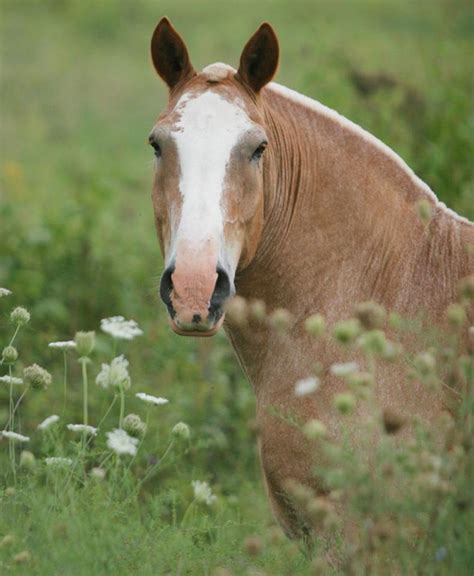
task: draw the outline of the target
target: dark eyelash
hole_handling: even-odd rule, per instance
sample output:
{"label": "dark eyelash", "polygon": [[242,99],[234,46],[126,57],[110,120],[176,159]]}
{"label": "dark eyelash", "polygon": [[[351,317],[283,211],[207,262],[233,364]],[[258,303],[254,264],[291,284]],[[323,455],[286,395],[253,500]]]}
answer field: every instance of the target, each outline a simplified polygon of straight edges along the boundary
{"label": "dark eyelash", "polygon": [[251,158],[252,160],[257,161],[261,158],[267,146],[267,142],[262,142],[253,153]]}

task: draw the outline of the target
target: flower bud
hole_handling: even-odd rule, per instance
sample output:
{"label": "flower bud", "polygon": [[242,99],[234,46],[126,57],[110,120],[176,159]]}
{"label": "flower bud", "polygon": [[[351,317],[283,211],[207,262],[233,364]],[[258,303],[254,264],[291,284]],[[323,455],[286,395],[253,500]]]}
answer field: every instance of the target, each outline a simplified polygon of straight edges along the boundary
{"label": "flower bud", "polygon": [[144,435],[146,431],[146,424],[141,419],[138,415],[132,413],[127,415],[124,419],[123,424],[123,428],[132,436],[139,437]]}
{"label": "flower bud", "polygon": [[383,331],[379,330],[372,330],[361,335],[358,339],[358,345],[366,351],[364,352],[378,355],[383,355],[387,352],[388,344]]}
{"label": "flower bud", "polygon": [[359,335],[360,331],[360,322],[356,319],[348,319],[350,320],[341,321],[335,324],[333,328],[333,334],[334,338],[342,344],[348,344],[355,340],[355,338]]}
{"label": "flower bud", "polygon": [[43,368],[36,364],[34,364],[24,369],[23,374],[24,383],[31,386],[34,389],[44,389],[48,388],[52,381],[51,374]]}
{"label": "flower bud", "polygon": [[334,404],[341,414],[348,414],[352,412],[356,404],[356,400],[353,394],[349,393],[341,393],[334,396]]}
{"label": "flower bud", "polygon": [[177,439],[180,440],[184,441],[188,441],[190,437],[190,429],[188,425],[186,423],[182,422],[177,422],[179,423],[175,424],[172,430],[172,436]]}
{"label": "flower bud", "polygon": [[466,319],[466,312],[463,306],[457,303],[453,303],[447,308],[446,315],[449,322],[454,328],[459,328],[465,323]]}
{"label": "flower bud", "polygon": [[372,301],[364,302],[356,306],[355,315],[365,329],[370,330],[381,328],[385,322],[386,314],[385,309],[380,305]]}
{"label": "flower bud", "polygon": [[6,534],[0,541],[0,548],[6,548],[12,545],[15,541],[15,537],[11,534]]}
{"label": "flower bud", "polygon": [[18,357],[18,353],[15,347],[11,346],[8,346],[3,349],[2,354],[3,361],[7,364],[12,364],[16,361]]}
{"label": "flower bud", "polygon": [[90,331],[86,332],[84,331],[80,331],[75,334],[76,349],[79,357],[84,358],[89,356],[93,350],[95,345],[95,331]]}
{"label": "flower bud", "polygon": [[20,467],[21,467],[29,469],[33,469],[35,467],[36,461],[34,454],[32,452],[25,450],[23,450],[20,455],[20,463],[19,461]]}
{"label": "flower bud", "polygon": [[12,323],[17,324],[21,326],[27,324],[30,320],[30,313],[23,307],[17,307],[10,313],[10,319]]}
{"label": "flower bud", "polygon": [[27,550],[23,550],[23,551],[13,556],[13,562],[17,564],[26,564],[30,562],[32,558],[31,553]]}
{"label": "flower bud", "polygon": [[325,330],[325,322],[324,317],[320,314],[314,314],[307,318],[305,322],[305,328],[307,332],[313,336],[317,337],[322,336]]}

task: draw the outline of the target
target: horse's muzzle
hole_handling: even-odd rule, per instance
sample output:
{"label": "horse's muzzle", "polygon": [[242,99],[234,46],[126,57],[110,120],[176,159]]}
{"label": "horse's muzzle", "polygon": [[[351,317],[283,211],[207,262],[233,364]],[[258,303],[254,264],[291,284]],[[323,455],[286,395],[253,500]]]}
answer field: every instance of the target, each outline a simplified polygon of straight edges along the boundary
{"label": "horse's muzzle", "polygon": [[[224,304],[235,292],[234,286],[229,275],[223,267],[217,265],[215,283],[211,299],[203,304],[193,298],[192,283],[184,289],[179,290],[174,284],[173,278],[175,270],[174,263],[166,268],[162,275],[160,283],[160,296],[167,308],[169,314],[171,327],[177,334],[189,336],[213,336],[222,325],[225,316]],[[201,279],[196,278],[197,291]]]}

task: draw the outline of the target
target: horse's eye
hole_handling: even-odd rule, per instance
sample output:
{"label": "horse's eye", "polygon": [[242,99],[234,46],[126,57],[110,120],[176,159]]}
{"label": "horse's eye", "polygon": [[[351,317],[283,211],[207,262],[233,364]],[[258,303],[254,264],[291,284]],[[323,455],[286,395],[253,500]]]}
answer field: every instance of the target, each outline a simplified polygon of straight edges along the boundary
{"label": "horse's eye", "polygon": [[267,146],[267,142],[262,142],[256,149],[253,153],[251,159],[251,160],[258,161],[261,157]]}
{"label": "horse's eye", "polygon": [[150,139],[149,142],[152,147],[154,151],[154,153],[157,158],[161,157],[161,149],[159,145],[156,141]]}

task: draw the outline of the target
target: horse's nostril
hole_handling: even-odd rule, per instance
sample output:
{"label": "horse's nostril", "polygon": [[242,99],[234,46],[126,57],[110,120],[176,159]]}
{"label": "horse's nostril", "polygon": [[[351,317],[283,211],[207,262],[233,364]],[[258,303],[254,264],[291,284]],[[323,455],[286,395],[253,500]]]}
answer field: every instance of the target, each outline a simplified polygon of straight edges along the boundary
{"label": "horse's nostril", "polygon": [[175,311],[172,305],[171,298],[171,293],[173,289],[172,275],[176,266],[172,265],[167,267],[163,273],[160,282],[160,297],[166,306],[172,319],[175,315]]}
{"label": "horse's nostril", "polygon": [[223,268],[218,267],[217,272],[218,276],[214,290],[211,300],[209,311],[212,312],[221,314],[221,310],[226,300],[232,295],[233,291],[233,287],[228,274]]}
{"label": "horse's nostril", "polygon": [[197,324],[201,322],[201,315],[199,314],[194,314],[192,320],[192,322]]}

